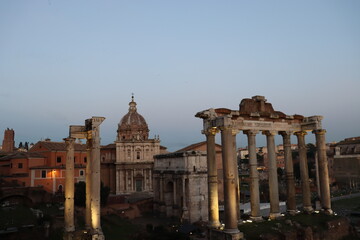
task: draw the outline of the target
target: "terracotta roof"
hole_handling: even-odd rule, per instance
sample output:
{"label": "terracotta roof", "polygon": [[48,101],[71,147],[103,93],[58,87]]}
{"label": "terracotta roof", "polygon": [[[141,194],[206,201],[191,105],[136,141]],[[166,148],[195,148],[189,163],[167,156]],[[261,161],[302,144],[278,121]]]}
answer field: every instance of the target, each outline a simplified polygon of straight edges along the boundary
{"label": "terracotta roof", "polygon": [[2,160],[19,159],[39,158],[43,158],[45,157],[41,154],[36,152],[17,152],[10,154],[1,158],[0,157],[0,161]]}
{"label": "terracotta roof", "polygon": [[[40,145],[48,150],[53,151],[66,151],[66,143],[64,142],[59,142],[43,141],[39,141],[29,150],[32,151],[31,149],[36,149],[37,146]],[[75,149],[75,151],[86,151],[86,144],[83,144],[75,143],[74,147]],[[39,151],[38,149],[37,151]]]}
{"label": "terracotta roof", "polygon": [[102,146],[101,145],[101,149],[111,149],[116,148],[116,144],[110,144]]}
{"label": "terracotta roof", "polygon": [[[174,152],[182,152],[194,150],[194,149],[203,145],[206,145],[206,141],[202,141],[202,142],[192,144],[188,146],[183,148],[176,151]],[[215,146],[220,147],[222,146],[218,144],[214,144],[216,145]]]}

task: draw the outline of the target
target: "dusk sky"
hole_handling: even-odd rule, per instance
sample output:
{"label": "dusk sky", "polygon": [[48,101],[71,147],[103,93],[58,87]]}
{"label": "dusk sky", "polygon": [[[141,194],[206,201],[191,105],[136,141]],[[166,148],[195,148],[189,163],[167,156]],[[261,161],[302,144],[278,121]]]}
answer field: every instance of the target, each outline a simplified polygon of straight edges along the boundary
{"label": "dusk sky", "polygon": [[[101,127],[102,145],[112,143],[116,137],[117,124],[127,111],[132,92],[138,105],[138,112],[144,116],[150,128],[150,138],[160,134],[161,144],[172,151],[206,139],[201,133],[203,120],[193,117],[197,112],[210,108],[238,109],[241,99],[259,95],[265,96],[275,109],[290,115],[299,114],[306,116],[324,115],[323,126],[327,131],[327,142],[338,141],[349,137],[360,136],[360,1],[330,1],[242,1],[180,0],[176,1],[134,0],[125,1],[1,0],[0,8],[0,145],[3,139],[3,131],[7,128],[14,128],[16,145],[21,141],[36,142],[47,137],[57,142],[68,136],[69,125],[82,125],[85,119],[95,116],[102,116],[106,118]],[[238,138],[238,146],[246,146],[246,137],[241,133]],[[264,136],[258,135],[258,147],[266,144]],[[310,133],[307,138],[311,143],[314,137]]]}

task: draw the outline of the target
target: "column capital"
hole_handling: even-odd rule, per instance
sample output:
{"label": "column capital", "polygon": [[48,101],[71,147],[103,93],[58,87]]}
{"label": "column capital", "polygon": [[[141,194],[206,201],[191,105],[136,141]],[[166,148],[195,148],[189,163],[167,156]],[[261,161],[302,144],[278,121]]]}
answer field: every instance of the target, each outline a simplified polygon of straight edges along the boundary
{"label": "column capital", "polygon": [[213,135],[215,136],[217,132],[218,134],[219,130],[219,129],[215,127],[210,127],[212,128],[209,128],[203,131],[203,134],[208,135]]}
{"label": "column capital", "polygon": [[243,131],[244,134],[248,136],[256,136],[257,135],[259,131],[257,130],[247,130]]}
{"label": "column capital", "polygon": [[268,136],[274,136],[278,134],[278,132],[276,131],[272,131],[274,130],[268,131],[269,130],[265,131],[262,131],[262,134]]}
{"label": "column capital", "polygon": [[232,129],[232,135],[235,136],[240,132],[240,131],[236,129]]}
{"label": "column capital", "polygon": [[323,135],[327,132],[326,131],[325,129],[316,129],[318,130],[314,130],[311,132],[317,135]]}
{"label": "column capital", "polygon": [[307,132],[305,131],[298,131],[293,133],[295,134],[293,135],[299,136],[303,136],[307,135]]}
{"label": "column capital", "polygon": [[228,126],[221,126],[217,128],[221,131],[231,130],[232,132],[233,128],[234,127],[230,126],[226,125]]}

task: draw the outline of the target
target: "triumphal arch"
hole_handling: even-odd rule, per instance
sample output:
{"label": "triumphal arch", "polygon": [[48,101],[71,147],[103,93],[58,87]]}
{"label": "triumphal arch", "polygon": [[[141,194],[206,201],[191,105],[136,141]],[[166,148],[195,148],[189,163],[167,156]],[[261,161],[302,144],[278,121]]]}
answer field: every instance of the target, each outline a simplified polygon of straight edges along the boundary
{"label": "triumphal arch", "polygon": [[224,187],[225,226],[224,233],[232,239],[242,239],[242,233],[238,230],[239,210],[239,186],[236,156],[236,135],[242,131],[248,139],[250,174],[250,189],[251,215],[252,219],[257,220],[261,218],[260,211],[259,188],[259,175],[257,169],[256,146],[256,134],[262,134],[266,136],[269,161],[268,171],[269,179],[270,209],[270,219],[280,217],[277,170],[274,135],[281,135],[283,140],[285,159],[285,167],[287,187],[287,211],[291,214],[296,212],[295,189],[291,148],[291,135],[296,135],[299,153],[302,193],[302,210],[306,212],[313,212],[311,198],[306,151],[305,136],[308,132],[315,133],[318,158],[319,180],[321,207],[326,213],[332,213],[331,206],[328,171],[326,154],[325,131],[321,125],[322,116],[314,116],[306,117],[299,115],[287,115],[273,109],[272,104],[267,102],[264,96],[255,96],[250,99],[243,99],[239,106],[239,110],[232,110],[224,108],[210,109],[199,112],[194,116],[203,119],[203,132],[206,136],[207,142],[209,221],[209,227],[215,229],[220,227],[219,217],[217,179],[217,171],[215,157],[215,136],[219,131],[221,135],[223,167]]}

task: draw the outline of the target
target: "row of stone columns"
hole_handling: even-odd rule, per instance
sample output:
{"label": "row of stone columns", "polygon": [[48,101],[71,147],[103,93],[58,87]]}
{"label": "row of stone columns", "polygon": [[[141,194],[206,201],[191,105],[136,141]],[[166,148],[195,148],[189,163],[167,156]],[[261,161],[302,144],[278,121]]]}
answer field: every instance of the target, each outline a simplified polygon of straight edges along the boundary
{"label": "row of stone columns", "polygon": [[[290,138],[293,132],[289,131],[261,131],[266,136],[269,162],[268,171],[269,178],[270,210],[270,218],[277,218],[280,214],[278,186],[277,167],[274,136],[278,134],[282,135],[283,139],[285,163],[285,168],[287,188],[287,211],[290,213],[296,213],[294,172],[293,174],[293,163],[291,149],[291,142]],[[239,210],[237,205],[239,202],[237,189],[238,179],[237,162],[234,153],[235,135],[232,127],[220,127],[221,133],[224,180],[225,218],[225,231],[233,235],[240,234],[237,227],[238,215]],[[216,229],[219,225],[218,193],[217,184],[217,172],[215,154],[215,135],[219,130],[214,127],[206,130],[207,145],[209,208],[209,226]],[[249,159],[250,171],[250,185],[251,217],[255,220],[261,219],[260,210],[259,183],[259,174],[257,168],[256,145],[256,135],[258,131],[252,130],[244,131],[248,138]],[[331,214],[331,206],[325,142],[325,130],[313,130],[313,133],[315,133],[319,164],[320,191],[322,208]],[[308,212],[313,211],[311,203],[311,195],[309,181],[305,140],[306,130],[293,133],[297,136],[298,143],[303,199],[303,211]]]}

